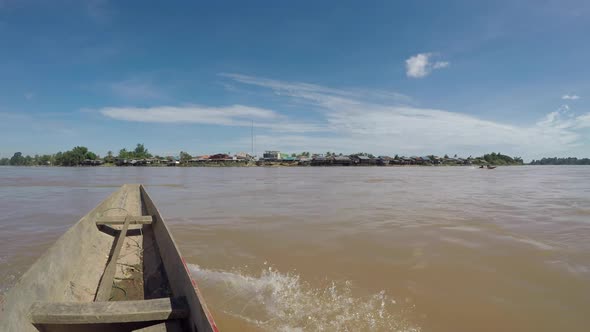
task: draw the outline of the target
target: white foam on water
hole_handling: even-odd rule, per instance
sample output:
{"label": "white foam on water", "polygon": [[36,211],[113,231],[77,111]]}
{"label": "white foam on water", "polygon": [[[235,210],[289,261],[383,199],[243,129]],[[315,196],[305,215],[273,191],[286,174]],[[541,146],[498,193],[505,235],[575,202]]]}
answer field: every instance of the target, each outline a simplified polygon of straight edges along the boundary
{"label": "white foam on water", "polygon": [[404,310],[382,291],[367,297],[356,297],[352,295],[352,282],[331,282],[326,288],[313,288],[302,280],[299,275],[292,273],[282,273],[270,267],[262,270],[258,276],[248,275],[237,270],[229,272],[204,269],[196,265],[188,264],[190,270],[202,289],[220,294],[223,300],[210,303],[215,309],[240,318],[265,330],[274,331],[396,331],[419,332],[420,328],[412,326],[404,317]]}
{"label": "white foam on water", "polygon": [[519,238],[517,240],[523,243],[528,244],[541,250],[553,250],[556,249],[552,246],[548,244],[544,243],[540,241],[535,240],[528,238]]}
{"label": "white foam on water", "polygon": [[555,260],[549,260],[545,262],[548,264],[560,268],[577,277],[583,278],[584,277],[590,275],[590,267],[585,265],[580,264],[571,262],[564,260],[557,259]]}

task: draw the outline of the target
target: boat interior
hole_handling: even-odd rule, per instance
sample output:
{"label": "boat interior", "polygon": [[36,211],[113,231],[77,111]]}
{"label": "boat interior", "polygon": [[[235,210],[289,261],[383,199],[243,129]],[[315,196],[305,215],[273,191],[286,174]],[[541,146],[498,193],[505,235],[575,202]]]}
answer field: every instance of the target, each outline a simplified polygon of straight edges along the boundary
{"label": "boat interior", "polygon": [[6,317],[14,327],[24,324],[33,328],[17,330],[62,331],[216,331],[215,325],[165,223],[142,185],[124,185],[67,231],[25,274],[6,299],[8,313]]}

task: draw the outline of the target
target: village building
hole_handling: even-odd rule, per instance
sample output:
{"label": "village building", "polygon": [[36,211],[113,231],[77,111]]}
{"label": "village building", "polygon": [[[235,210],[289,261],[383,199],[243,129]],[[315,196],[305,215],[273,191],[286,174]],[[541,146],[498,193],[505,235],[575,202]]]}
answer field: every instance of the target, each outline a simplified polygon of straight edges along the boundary
{"label": "village building", "polygon": [[243,152],[239,152],[234,155],[234,158],[238,160],[252,160],[255,158],[247,153]]}
{"label": "village building", "polygon": [[405,156],[401,158],[402,162],[400,163],[403,165],[412,165],[416,164],[416,162],[414,158],[418,158],[416,157],[405,157]]}
{"label": "village building", "polygon": [[170,160],[167,162],[167,166],[178,166],[180,163],[180,161],[176,160]]}
{"label": "village building", "polygon": [[429,156],[425,156],[421,157],[418,157],[417,162],[417,164],[423,164],[421,165],[431,164],[432,162],[432,161]]}
{"label": "village building", "polygon": [[314,155],[311,160],[311,166],[326,166],[331,164],[331,160],[329,160],[325,157],[322,155]]}
{"label": "village building", "polygon": [[221,154],[216,154],[209,156],[209,160],[216,161],[230,161],[235,159],[231,156],[227,154],[219,153]]}
{"label": "village building", "polygon": [[383,166],[387,166],[393,163],[394,158],[387,156],[379,156],[377,159],[377,165]]}
{"label": "village building", "polygon": [[311,158],[304,156],[300,156],[297,158],[298,164],[299,165],[303,166],[307,166],[311,165]]}
{"label": "village building", "polygon": [[355,165],[364,166],[376,165],[376,159],[368,157],[369,156],[359,155],[354,155],[350,157]]}
{"label": "village building", "polygon": [[85,159],[85,160],[81,162],[81,165],[88,166],[99,166],[103,164],[104,163],[103,161],[98,159],[96,160]]}
{"label": "village building", "polygon": [[348,156],[334,156],[332,162],[333,165],[342,166],[349,166],[353,164],[353,163],[352,159]]}
{"label": "village building", "polygon": [[281,160],[281,156],[282,158],[280,151],[265,151],[263,155],[263,159],[265,160],[272,161]]}

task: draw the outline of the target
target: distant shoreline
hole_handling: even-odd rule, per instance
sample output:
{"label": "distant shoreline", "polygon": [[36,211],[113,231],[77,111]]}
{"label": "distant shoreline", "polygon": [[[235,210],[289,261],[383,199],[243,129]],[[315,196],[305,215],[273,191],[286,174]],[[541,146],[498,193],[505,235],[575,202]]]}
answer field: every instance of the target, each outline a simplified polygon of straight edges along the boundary
{"label": "distant shoreline", "polygon": [[342,153],[328,152],[322,154],[306,152],[296,153],[282,153],[278,151],[265,151],[261,157],[242,152],[231,155],[227,153],[194,156],[183,151],[177,156],[160,156],[150,154],[143,144],[138,144],[134,150],[121,149],[117,155],[109,150],[106,156],[102,157],[83,146],[77,146],[70,150],[53,154],[35,155],[24,155],[20,152],[15,152],[12,157],[0,158],[0,166],[40,166],[63,167],[193,167],[336,167],[374,166],[389,167],[423,166],[476,166],[487,165],[492,166],[527,165],[590,165],[590,158],[562,157],[546,157],[539,160],[533,160],[529,163],[525,163],[521,157],[513,157],[496,152],[487,153],[481,156],[471,157],[461,157],[456,154],[440,156],[435,155],[413,156],[409,157],[397,154],[393,157],[362,152],[347,155]]}
{"label": "distant shoreline", "polygon": [[[66,166],[60,165],[0,165],[0,167],[31,168],[357,168],[361,167],[382,168],[436,168],[459,167],[463,167],[465,168],[472,167],[478,168],[482,165],[471,164],[473,165],[431,165],[419,165],[415,164],[411,165],[304,165],[279,163],[267,164],[216,164],[212,163],[210,164],[186,165],[169,166],[164,164],[158,165],[119,166],[112,164],[105,164],[93,166],[89,165]],[[510,165],[502,165],[499,167],[514,166],[581,166],[579,165],[541,165],[519,164],[514,164]]]}

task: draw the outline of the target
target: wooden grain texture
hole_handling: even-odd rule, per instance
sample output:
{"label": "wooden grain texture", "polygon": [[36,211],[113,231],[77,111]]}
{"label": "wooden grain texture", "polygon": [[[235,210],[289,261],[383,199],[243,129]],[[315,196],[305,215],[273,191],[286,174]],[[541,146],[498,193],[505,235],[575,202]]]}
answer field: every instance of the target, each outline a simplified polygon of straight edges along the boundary
{"label": "wooden grain texture", "polygon": [[130,218],[126,218],[125,222],[121,231],[117,236],[116,244],[110,259],[105,269],[99,285],[98,290],[96,294],[95,301],[107,301],[110,299],[113,281],[116,271],[117,260],[121,251],[130,222]]}
{"label": "wooden grain texture", "polygon": [[[28,314],[32,303],[40,301],[55,302],[91,302],[95,297],[96,289],[107,263],[109,252],[113,245],[114,237],[100,231],[95,222],[98,217],[115,213],[112,207],[120,207],[119,203],[129,190],[138,190],[138,185],[123,185],[120,189],[113,193],[82,218],[62,235],[51,247],[47,249],[21,277],[11,290],[4,294],[3,309],[0,313],[0,331],[38,332],[37,328],[30,323]],[[140,212],[132,212],[131,215],[140,215]]]}
{"label": "wooden grain texture", "polygon": [[186,318],[189,313],[185,300],[181,298],[162,298],[149,300],[131,301],[93,302],[87,302],[83,303],[75,302],[37,302],[32,305],[30,311],[31,324],[94,324],[138,322]]}
{"label": "wooden grain texture", "polygon": [[123,225],[128,218],[130,224],[151,224],[153,220],[153,216],[126,216],[128,217],[120,216],[103,216],[98,218],[96,222],[97,225]]}
{"label": "wooden grain texture", "polygon": [[154,234],[170,285],[173,295],[186,297],[190,312],[189,319],[189,328],[191,332],[217,332],[218,330],[212,317],[196,284],[192,279],[178,248],[165,222],[157,208],[143,186],[140,186],[143,202],[147,210],[147,214],[154,216],[154,221],[151,226],[153,228]]}
{"label": "wooden grain texture", "polygon": [[[55,331],[65,331],[82,330],[95,331],[105,328],[124,331],[141,328],[175,317],[185,330],[202,332],[217,331],[215,324],[194,282],[162,217],[142,185],[128,184],[123,186],[85,216],[42,255],[5,296],[4,311],[0,311],[0,331],[15,331],[36,332],[40,330]],[[113,279],[110,270],[115,269],[114,279],[121,270],[117,266],[132,265],[144,273],[142,264],[126,261],[131,255],[125,255],[126,245],[119,242],[142,242],[132,232],[138,230],[142,238],[141,229],[147,229],[154,252],[160,259],[155,267],[162,270],[163,279],[169,289],[163,296],[183,297],[186,303],[180,316],[174,308],[168,317],[164,310],[155,313],[141,310],[141,305],[132,306],[135,302],[150,303],[142,301],[109,301]],[[117,236],[106,234],[97,228],[97,221],[104,217],[125,221],[127,215],[132,217],[122,225],[110,225],[115,229],[122,229]],[[144,215],[153,220],[149,225],[130,225],[134,217]],[[69,323],[43,324],[41,308],[45,308],[45,318],[52,316],[54,321],[59,318]],[[70,304],[70,319],[65,313],[49,315],[51,309],[63,308]],[[129,250],[143,252],[144,247],[129,246]],[[94,308],[94,313],[88,311],[82,312],[82,308]],[[32,315],[30,311],[32,303],[36,303]]]}

